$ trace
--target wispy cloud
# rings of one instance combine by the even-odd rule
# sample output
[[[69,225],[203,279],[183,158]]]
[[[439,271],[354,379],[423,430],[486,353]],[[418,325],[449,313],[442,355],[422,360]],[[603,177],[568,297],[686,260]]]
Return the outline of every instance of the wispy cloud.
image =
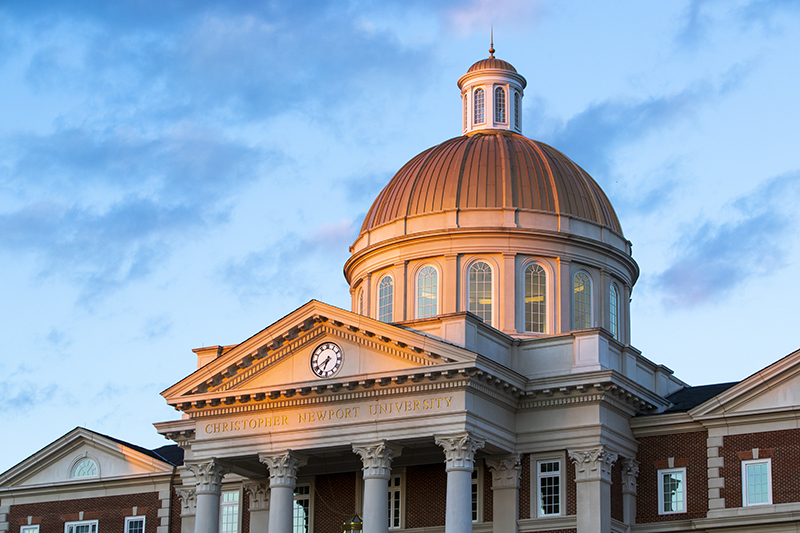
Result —
[[[730,205],[729,220],[724,222],[698,222],[679,237],[673,248],[678,251],[672,265],[657,276],[656,284],[663,293],[663,300],[666,308],[685,308],[721,301],[754,277],[767,275],[785,265],[785,258],[800,230],[796,218],[795,207],[800,200],[800,173],[776,177],[767,181],[751,193],[737,199]]]

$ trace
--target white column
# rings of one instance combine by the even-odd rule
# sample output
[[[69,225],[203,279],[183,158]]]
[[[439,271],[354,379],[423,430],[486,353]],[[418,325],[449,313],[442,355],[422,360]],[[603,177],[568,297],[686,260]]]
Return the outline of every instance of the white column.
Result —
[[[519,481],[521,465],[520,460],[520,454],[514,454],[505,457],[486,459],[486,464],[492,473],[493,509],[493,533],[516,533],[519,514]]]
[[[221,487],[223,476],[230,471],[220,465],[215,458],[207,462],[201,463],[185,463],[186,467],[194,474],[196,484],[195,489],[196,511],[194,529],[194,533],[217,533],[219,526],[219,514]]]
[[[635,524],[636,516],[637,490],[637,484],[639,469],[639,462],[631,458],[624,458],[621,460],[622,472],[622,485],[623,503],[624,523],[629,526]]]
[[[467,533],[472,531],[471,494],[471,474],[474,468],[474,456],[476,451],[484,446],[485,442],[474,438],[467,433],[455,436],[449,436],[435,437],[435,443],[443,447],[446,457],[447,487],[445,533]]]
[[[278,454],[259,454],[259,460],[268,466],[270,477],[270,496],[269,525],[270,533],[293,533],[293,495],[296,482],[298,469],[306,464],[307,458],[289,450]]]
[[[249,506],[250,522],[249,529],[251,533],[268,533],[269,527],[269,510],[270,506],[269,493],[269,488],[266,483],[254,482],[248,482],[243,485],[244,492],[249,496]]]
[[[176,491],[181,503],[181,533],[194,533],[196,510],[196,496],[194,487],[184,487],[176,489]]]
[[[587,450],[569,450],[569,456],[574,462],[576,471],[577,505],[577,533],[611,533],[611,502],[610,498],[611,476],[611,468],[619,455],[606,451],[603,444],[596,448]]]
[[[388,506],[387,501],[388,485],[391,474],[391,460],[401,454],[401,448],[383,441],[362,445],[353,445],[353,451],[360,456],[363,466],[364,493],[363,498],[363,533],[388,533]]]

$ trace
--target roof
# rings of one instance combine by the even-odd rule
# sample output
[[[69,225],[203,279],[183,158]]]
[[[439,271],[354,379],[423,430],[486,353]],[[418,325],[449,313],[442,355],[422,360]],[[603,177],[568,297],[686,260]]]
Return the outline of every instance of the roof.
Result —
[[[699,405],[718,395],[740,382],[729,382],[725,383],[690,387],[686,387],[677,391],[665,398],[673,405],[664,412],[667,413],[686,412]]]
[[[377,198],[367,214],[361,229],[362,234],[382,225],[407,217],[443,212],[455,209],[506,209],[511,208],[562,214],[591,221],[622,234],[622,229],[612,205],[598,184],[579,166],[562,153],[546,144],[506,130],[484,130],[470,135],[450,139],[419,154],[401,168]]]
[[[475,63],[468,69],[468,73],[480,70],[491,69],[498,69],[511,71],[516,73],[518,71],[509,63],[493,56],[479,61]]]

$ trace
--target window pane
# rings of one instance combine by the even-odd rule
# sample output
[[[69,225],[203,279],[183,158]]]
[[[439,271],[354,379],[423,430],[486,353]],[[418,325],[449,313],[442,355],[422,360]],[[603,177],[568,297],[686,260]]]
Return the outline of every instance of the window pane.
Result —
[[[75,478],[80,477],[97,476],[97,467],[95,463],[90,459],[83,459],[77,463],[73,469],[72,475],[71,477]]]
[[[485,111],[484,102],[485,98],[483,89],[480,88],[475,91],[474,96],[474,124],[485,123]]]
[[[220,533],[238,533],[239,497],[239,491],[225,491],[221,493],[220,504]]]
[[[310,509],[310,485],[297,485],[294,491],[293,514],[293,533],[308,533],[309,529]]]
[[[425,318],[437,315],[438,280],[438,273],[435,268],[426,265],[419,273],[417,279],[417,318]]]
[[[610,290],[609,300],[610,302],[610,327],[613,338],[619,340],[619,316],[618,293],[616,286],[612,284]]]
[[[495,90],[495,121],[497,122],[506,123],[506,105],[505,90],[498,86]]]
[[[492,318],[492,271],[488,264],[484,262],[477,262],[470,267],[469,272],[469,311],[475,314],[484,320],[487,324],[491,324]]]
[[[532,332],[544,333],[546,325],[546,275],[543,267],[537,264],[531,264],[526,268],[525,275],[525,331]]]
[[[519,93],[515,91],[514,96],[514,112],[515,126],[518,130],[520,127],[520,100]]]
[[[560,461],[547,461],[538,463],[539,491],[539,516],[556,515],[560,514]]]
[[[661,479],[663,490],[663,510],[665,513],[670,512],[680,512],[684,511],[684,493],[683,472],[663,473]]]
[[[758,463],[756,464],[750,464],[746,465],[747,488],[747,504],[769,503],[769,491],[767,463]]]
[[[583,329],[591,327],[591,281],[587,274],[583,272],[579,272],[574,279],[574,321],[574,329]]]
[[[390,276],[386,276],[380,281],[379,288],[378,311],[378,319],[383,322],[391,322],[393,310],[393,281]]]
[[[137,519],[133,520],[129,520],[127,524],[127,533],[143,533],[143,529],[144,521],[143,519]]]

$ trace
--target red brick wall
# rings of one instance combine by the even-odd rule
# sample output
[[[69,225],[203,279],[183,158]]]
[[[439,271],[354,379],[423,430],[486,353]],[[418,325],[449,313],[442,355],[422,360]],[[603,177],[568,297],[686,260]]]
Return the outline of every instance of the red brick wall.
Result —
[[[410,528],[444,526],[445,522],[446,496],[446,484],[447,480],[444,463],[437,463],[431,465],[411,466],[406,469],[406,528]]]
[[[181,533],[181,515],[182,503],[176,489],[181,486],[172,487],[172,493],[170,505],[170,524],[169,529],[170,533]],[[43,533],[47,532],[39,532]]]
[[[9,526],[9,533],[19,533],[21,524],[27,524],[27,516],[35,517],[33,523],[39,523],[41,533],[63,533],[65,521],[78,521],[79,512],[84,511],[84,520],[99,519],[99,532],[124,532],[125,515],[130,516],[130,509],[135,506],[139,508],[137,515],[145,515],[145,533],[155,533],[160,523],[158,511],[161,504],[156,491],[119,496],[114,496],[16,505],[12,505],[8,516]]]
[[[773,503],[800,502],[800,477],[797,466],[800,462],[800,429],[728,436],[724,437],[720,455],[725,459],[721,474],[725,480],[725,487],[720,490],[721,497],[725,498],[725,507],[742,507],[741,460],[736,452],[750,452],[754,447],[763,450],[758,457],[771,456]],[[750,454],[743,454],[748,460]]]
[[[250,498],[246,491],[242,491],[243,501],[240,502],[242,531],[242,533],[249,533],[250,529],[250,519],[249,506]]]
[[[621,460],[619,459],[613,464],[611,472],[611,480],[612,482],[610,494],[611,504],[611,517],[622,522],[624,519],[623,501],[622,490],[622,469]]]
[[[573,463],[565,453],[566,479],[566,493],[567,497],[566,514],[573,516],[577,514],[577,486],[575,480],[575,467]]]
[[[523,454],[521,458],[520,486],[519,495],[519,514],[521,519],[527,518],[531,518],[531,510],[530,506],[531,498],[531,463],[529,454]]]
[[[706,516],[708,509],[707,454],[707,431],[694,432],[647,437],[640,438],[637,459],[640,463],[638,481],[637,512],[636,523],[644,523],[702,518]],[[687,474],[686,487],[687,513],[658,515],[658,498],[657,471],[662,468],[667,468],[666,462],[669,457],[675,457],[676,467],[685,465]]]
[[[356,484],[356,472],[335,474],[319,475],[315,477],[314,521],[314,532],[321,533],[341,532],[343,523],[352,517],[355,512]]]
[[[486,465],[483,461],[483,470],[484,476],[483,489],[484,505],[483,522],[493,522],[493,498],[492,481],[493,475],[491,470]]]

